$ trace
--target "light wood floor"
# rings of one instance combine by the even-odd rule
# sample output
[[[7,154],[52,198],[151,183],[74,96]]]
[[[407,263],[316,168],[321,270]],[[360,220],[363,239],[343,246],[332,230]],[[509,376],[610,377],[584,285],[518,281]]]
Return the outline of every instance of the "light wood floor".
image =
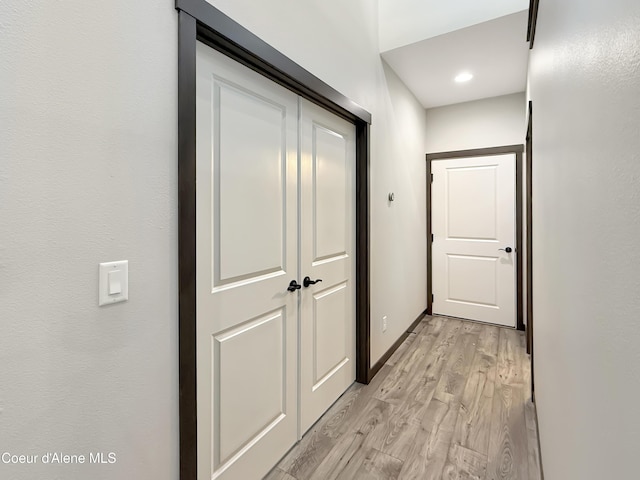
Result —
[[[439,317],[426,317],[368,385],[354,384],[327,412],[266,478],[270,480],[350,480],[354,479],[485,480],[540,480],[535,409],[530,400],[530,372],[524,334],[515,330]]]

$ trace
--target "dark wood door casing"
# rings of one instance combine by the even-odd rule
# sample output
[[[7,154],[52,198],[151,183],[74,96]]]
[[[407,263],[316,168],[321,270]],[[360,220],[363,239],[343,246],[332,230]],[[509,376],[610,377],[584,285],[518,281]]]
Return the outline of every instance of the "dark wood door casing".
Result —
[[[196,145],[196,44],[200,41],[290,90],[354,124],[356,128],[356,177],[355,181],[356,199],[356,249],[355,253],[356,271],[356,380],[361,383],[369,383],[375,372],[371,367],[370,354],[370,284],[369,253],[370,249],[369,204],[369,146],[371,114],[330,86],[310,73],[246,29],[203,0],[175,0],[179,18],[178,49],[178,198],[179,248],[179,403],[180,426],[180,480],[197,480],[197,396],[196,373],[196,205],[195,201]]]
[[[446,152],[428,153],[426,157],[427,187],[426,203],[427,217],[427,311],[429,315],[433,314],[433,299],[432,278],[433,274],[432,255],[432,213],[431,209],[432,179],[432,161],[436,160],[475,157],[505,154],[515,154],[516,164],[515,206],[516,210],[516,252],[522,252],[523,238],[523,193],[522,182],[523,164],[522,166],[524,144],[488,148],[464,150]],[[523,258],[521,254],[516,256],[516,328],[524,331],[523,284]]]

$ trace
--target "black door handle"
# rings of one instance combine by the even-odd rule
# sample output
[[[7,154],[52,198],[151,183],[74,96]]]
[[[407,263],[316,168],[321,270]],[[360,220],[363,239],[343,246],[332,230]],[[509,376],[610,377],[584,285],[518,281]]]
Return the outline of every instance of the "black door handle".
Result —
[[[511,247],[507,247],[504,249],[497,249],[499,250],[507,252],[505,253],[510,253],[512,252],[512,248]]]
[[[296,280],[292,280],[289,285],[287,289],[289,292],[293,292],[297,290],[301,289],[301,285],[297,284],[297,282]]]
[[[303,283],[304,287],[309,287],[309,286],[317,283],[322,282],[322,279],[311,280],[310,277],[306,276],[303,280]]]

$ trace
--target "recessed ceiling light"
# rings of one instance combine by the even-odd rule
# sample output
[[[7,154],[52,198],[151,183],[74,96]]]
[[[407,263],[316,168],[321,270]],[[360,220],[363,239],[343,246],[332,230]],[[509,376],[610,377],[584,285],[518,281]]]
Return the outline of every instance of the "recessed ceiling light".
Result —
[[[472,73],[466,72],[462,72],[456,76],[454,80],[458,83],[462,83],[470,81],[473,77]]]

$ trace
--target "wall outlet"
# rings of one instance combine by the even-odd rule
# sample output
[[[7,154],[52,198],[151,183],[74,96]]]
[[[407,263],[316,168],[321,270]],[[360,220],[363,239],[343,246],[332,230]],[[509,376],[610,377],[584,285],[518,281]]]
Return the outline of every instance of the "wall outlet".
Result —
[[[382,331],[385,332],[386,332],[387,328],[387,317],[386,315],[382,317]]]

